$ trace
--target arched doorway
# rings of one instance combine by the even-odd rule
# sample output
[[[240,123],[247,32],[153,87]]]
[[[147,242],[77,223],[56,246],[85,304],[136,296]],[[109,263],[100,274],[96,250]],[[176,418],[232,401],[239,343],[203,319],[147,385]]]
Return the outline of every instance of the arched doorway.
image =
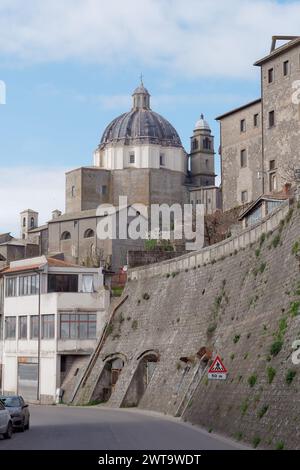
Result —
[[[152,350],[148,350],[144,352],[137,358],[138,364],[121,406],[126,407],[137,406],[142,398],[153,376],[159,359],[159,355],[157,351]]]
[[[127,360],[126,356],[120,353],[117,353],[112,355],[107,356],[104,360],[105,363],[95,388],[91,400],[94,401],[103,402],[107,402],[112,394],[123,368],[125,363]]]

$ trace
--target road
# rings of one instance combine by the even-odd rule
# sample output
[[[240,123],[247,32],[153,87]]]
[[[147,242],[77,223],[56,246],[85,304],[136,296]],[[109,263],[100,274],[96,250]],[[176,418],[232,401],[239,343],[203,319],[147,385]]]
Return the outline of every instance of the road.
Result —
[[[16,432],[11,440],[0,440],[0,450],[68,450],[72,449],[87,450],[211,450],[231,450],[244,448],[241,445],[191,425],[154,413],[142,412],[138,410],[122,410],[97,407],[36,406],[30,405],[31,417],[31,429],[22,433]]]

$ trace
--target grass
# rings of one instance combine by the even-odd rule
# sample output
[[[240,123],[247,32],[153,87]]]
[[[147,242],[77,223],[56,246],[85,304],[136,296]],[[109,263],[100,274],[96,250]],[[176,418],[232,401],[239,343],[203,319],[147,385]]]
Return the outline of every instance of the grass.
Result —
[[[248,409],[249,404],[248,399],[246,399],[242,402],[241,407],[241,413],[243,417],[246,413]]]
[[[272,383],[274,378],[276,374],[276,370],[272,367],[268,367],[267,370],[268,383],[270,384]]]
[[[251,388],[254,387],[255,383],[256,385],[257,379],[257,375],[254,374],[252,375],[248,378],[248,383]]]
[[[289,369],[286,375],[286,382],[289,386],[292,383],[295,377],[297,372],[295,371],[297,370]]]
[[[290,313],[292,317],[299,315],[300,305],[300,301],[293,301],[295,302],[291,302],[289,310],[289,314]]]
[[[269,405],[263,405],[260,409],[258,413],[258,416],[260,420],[266,413],[268,411]]]
[[[284,448],[284,442],[282,441],[278,441],[276,444],[275,449],[278,450],[283,450]]]
[[[261,441],[261,438],[259,436],[255,436],[252,441],[252,444],[254,448],[257,448]]]
[[[280,241],[280,235],[278,234],[274,236],[271,243],[272,247],[275,248],[279,245]]]
[[[283,341],[281,339],[277,339],[277,340],[273,342],[270,348],[270,353],[272,356],[276,356],[281,350],[283,345]]]
[[[125,287],[112,287],[112,293],[113,297],[120,297],[122,295],[124,288]]]
[[[235,344],[239,341],[240,337],[240,335],[235,335],[233,339],[233,343]]]

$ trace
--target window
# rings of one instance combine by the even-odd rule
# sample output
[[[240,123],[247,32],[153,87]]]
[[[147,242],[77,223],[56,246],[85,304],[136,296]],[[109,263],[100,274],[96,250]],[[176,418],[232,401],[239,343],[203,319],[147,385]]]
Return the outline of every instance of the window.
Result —
[[[283,75],[286,76],[289,74],[289,61],[287,60],[288,61],[284,61],[283,64]]]
[[[24,216],[23,221],[23,227],[26,227],[26,219]]]
[[[60,314],[60,339],[96,339],[96,314]]]
[[[240,122],[240,130],[241,132],[245,132],[246,130],[246,120],[244,119],[243,118]]]
[[[277,187],[277,182],[276,175],[277,174],[273,173],[269,175],[269,188],[271,192],[276,191]]]
[[[33,228],[34,228],[35,223],[34,218],[35,217],[31,217],[30,223],[30,227]]]
[[[253,119],[254,123],[254,127],[258,127],[259,121],[259,114],[257,113],[256,115],[255,113]]]
[[[269,165],[269,170],[274,170],[275,168],[275,160],[270,160]]]
[[[101,188],[101,193],[102,195],[106,195],[107,193],[107,186],[105,185],[104,184]]]
[[[242,203],[246,203],[248,199],[248,192],[246,191],[242,191],[241,194],[241,201]]]
[[[269,112],[268,118],[269,122],[269,127],[271,127],[269,128],[274,127],[275,123],[275,114],[274,110],[273,110]]]
[[[78,292],[78,275],[74,275],[70,274],[71,275],[48,274],[48,291],[49,293],[54,292]]]
[[[209,166],[209,161],[207,158],[205,161],[205,166],[207,170]]]
[[[75,186],[72,186],[71,191],[72,198],[73,197],[75,197]]]
[[[165,156],[162,154],[160,154],[160,166],[165,166]]]
[[[30,338],[33,339],[37,339],[39,335],[39,319],[38,315],[34,315],[30,316]]]
[[[6,278],[6,297],[12,297],[17,296],[17,277],[14,277],[10,278]]]
[[[87,229],[84,233],[84,238],[90,238],[94,237],[94,231],[91,229]]]
[[[247,166],[247,154],[245,149],[242,149],[240,153],[240,164],[241,168],[243,168]]]
[[[71,235],[70,232],[66,231],[64,231],[61,236],[61,240],[66,240],[71,239]]]
[[[192,150],[197,150],[198,148],[198,141],[197,139],[193,139],[192,142]]]
[[[133,153],[131,153],[129,157],[129,162],[130,164],[134,164],[135,162],[135,154]]]
[[[10,317],[6,317],[5,324],[5,338],[10,339],[15,339],[16,337],[16,317],[14,316]]]
[[[38,294],[39,290],[39,276],[37,274],[33,275],[21,276],[19,279],[19,295],[21,296],[30,295],[34,295]]]
[[[211,148],[211,143],[210,139],[206,137],[206,138],[203,139],[203,149],[208,150],[212,149]]]
[[[94,292],[94,276],[92,275],[84,275],[86,274],[82,275],[82,292],[89,293]]]
[[[54,328],[55,322],[53,313],[49,315],[42,315],[42,338],[45,339],[49,339],[54,338]]]
[[[268,70],[268,83],[272,83],[274,79],[274,69],[272,68]]]
[[[20,316],[19,319],[19,339],[27,339],[27,316]]]

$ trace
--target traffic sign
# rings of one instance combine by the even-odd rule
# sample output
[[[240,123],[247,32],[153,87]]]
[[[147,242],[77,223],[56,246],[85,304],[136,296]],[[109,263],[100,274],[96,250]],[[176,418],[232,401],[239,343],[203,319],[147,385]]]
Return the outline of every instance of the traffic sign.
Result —
[[[227,370],[224,365],[220,357],[216,356],[208,372],[208,378],[211,379],[221,380],[225,380],[227,376]]]

